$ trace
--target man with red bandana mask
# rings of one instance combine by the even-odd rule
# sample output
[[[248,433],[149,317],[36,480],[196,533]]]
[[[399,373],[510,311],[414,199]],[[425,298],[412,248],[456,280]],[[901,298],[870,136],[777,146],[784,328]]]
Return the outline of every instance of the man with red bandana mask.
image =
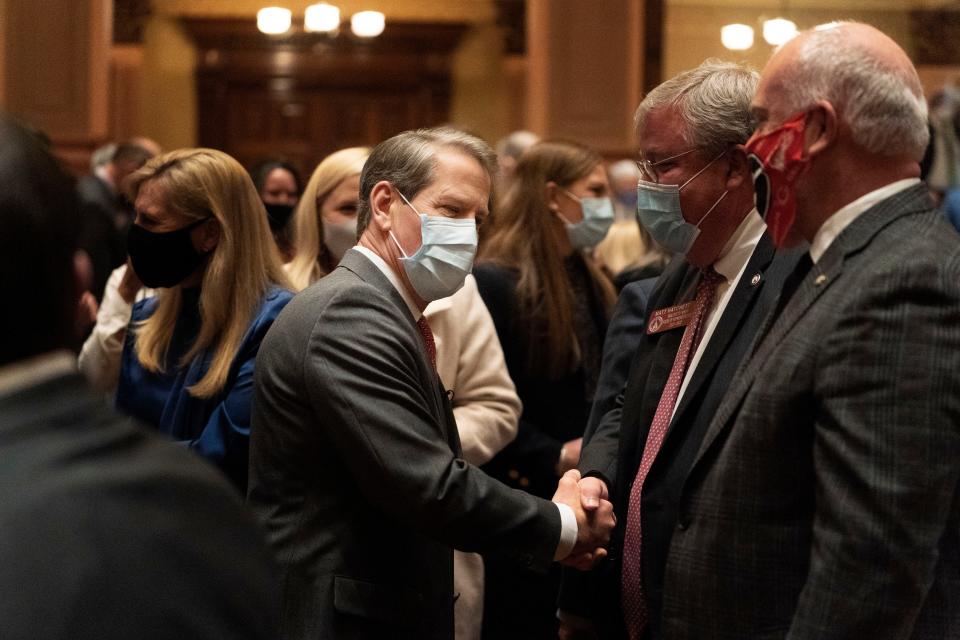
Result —
[[[679,506],[680,515],[666,561],[662,618],[665,638],[960,638],[960,342],[960,238],[929,201],[918,167],[927,142],[926,108],[917,74],[903,50],[877,29],[857,23],[835,23],[804,32],[775,53],[765,68],[751,109],[759,126],[745,148],[753,156],[758,206],[778,247],[809,241],[809,259],[801,262],[715,414],[687,476]]]

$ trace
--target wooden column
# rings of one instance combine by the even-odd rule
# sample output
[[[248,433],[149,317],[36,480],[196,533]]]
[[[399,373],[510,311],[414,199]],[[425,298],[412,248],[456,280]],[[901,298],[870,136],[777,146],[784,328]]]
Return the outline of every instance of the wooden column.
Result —
[[[112,9],[112,0],[4,0],[0,30],[3,51],[0,55],[0,101],[7,111],[23,119],[49,136],[58,152],[78,172],[85,171],[89,152],[105,140],[108,133],[108,96]]]
[[[632,117],[646,87],[659,82],[663,0],[565,0],[561,3],[548,0],[527,0],[527,34],[528,78],[527,121],[531,129],[546,137],[560,137],[580,141],[611,157],[632,155],[635,144],[632,129]]]

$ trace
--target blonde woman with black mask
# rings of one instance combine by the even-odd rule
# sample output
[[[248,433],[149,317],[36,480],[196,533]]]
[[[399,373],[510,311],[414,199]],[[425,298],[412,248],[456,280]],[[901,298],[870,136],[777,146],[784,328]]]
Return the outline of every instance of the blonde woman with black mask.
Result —
[[[135,303],[122,357],[116,406],[193,449],[219,467],[241,491],[245,492],[253,368],[260,342],[292,294],[257,191],[245,169],[231,157],[213,149],[184,149],[156,157],[132,176],[129,189],[137,214],[127,240],[132,267],[144,285],[158,290],[157,295]]]

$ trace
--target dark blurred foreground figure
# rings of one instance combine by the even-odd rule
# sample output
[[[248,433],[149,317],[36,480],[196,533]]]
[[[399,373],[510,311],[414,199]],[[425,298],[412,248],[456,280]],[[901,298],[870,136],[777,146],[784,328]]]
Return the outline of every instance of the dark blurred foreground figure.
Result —
[[[7,300],[32,300],[17,313],[0,315],[0,544],[0,636],[7,640],[274,638],[278,613],[274,568],[256,527],[248,520],[227,483],[191,453],[175,445],[163,443],[114,414],[86,386],[65,346],[72,341],[78,297],[85,286],[77,258],[78,204],[73,183],[29,133],[0,116],[0,295]]]

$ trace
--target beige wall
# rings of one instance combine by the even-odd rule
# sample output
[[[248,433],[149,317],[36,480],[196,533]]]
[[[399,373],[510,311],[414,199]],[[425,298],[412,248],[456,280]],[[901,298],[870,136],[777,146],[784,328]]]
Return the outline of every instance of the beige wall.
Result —
[[[190,39],[176,19],[165,15],[158,15],[151,18],[145,30],[141,84],[141,100],[139,122],[143,129],[143,134],[155,139],[165,150],[196,145],[196,93],[194,75],[196,50]]]
[[[531,125],[523,107],[528,94],[525,76],[528,59],[502,57],[501,29],[495,25],[496,11],[492,0],[337,0],[345,19],[354,12],[375,6],[387,15],[387,21],[459,21],[471,25],[453,59],[453,80],[450,121],[493,141],[515,128],[527,128]],[[244,17],[254,21],[256,10],[266,4],[265,0],[154,0],[155,13],[147,28],[140,82],[142,102],[137,119],[146,135],[156,138],[167,148],[196,144],[196,96],[193,76],[195,49],[178,23],[179,16]],[[761,70],[772,50],[760,34],[761,18],[772,16],[780,0],[666,0],[663,77],[669,77],[710,57],[746,62]],[[845,0],[842,11],[836,9],[835,0],[791,0],[789,16],[802,28],[839,18],[860,20],[878,26],[911,51],[907,13],[910,8],[933,8],[939,0]],[[720,45],[719,28],[729,22],[743,22],[756,27],[755,44],[748,52],[730,52]],[[954,74],[954,69],[928,68],[922,74],[929,91],[935,90],[944,74]],[[305,7],[316,0],[271,0],[301,16]],[[568,0],[549,0],[551,9]],[[622,42],[610,42],[610,48],[630,46]]]
[[[762,39],[761,27],[763,17],[775,17],[775,12],[745,3],[738,5],[727,3],[693,4],[687,1],[667,1],[663,78],[668,78],[682,71],[696,66],[709,57],[748,63],[760,71],[774,49]],[[790,10],[788,17],[803,29],[834,20],[843,19],[862,21],[878,27],[902,45],[909,53],[911,49],[907,11],[894,9],[854,10],[847,8],[841,10],[823,9]],[[755,35],[752,49],[741,52],[729,51],[721,45],[719,28],[728,23],[743,23],[754,27]],[[774,1],[767,6],[777,6]]]

